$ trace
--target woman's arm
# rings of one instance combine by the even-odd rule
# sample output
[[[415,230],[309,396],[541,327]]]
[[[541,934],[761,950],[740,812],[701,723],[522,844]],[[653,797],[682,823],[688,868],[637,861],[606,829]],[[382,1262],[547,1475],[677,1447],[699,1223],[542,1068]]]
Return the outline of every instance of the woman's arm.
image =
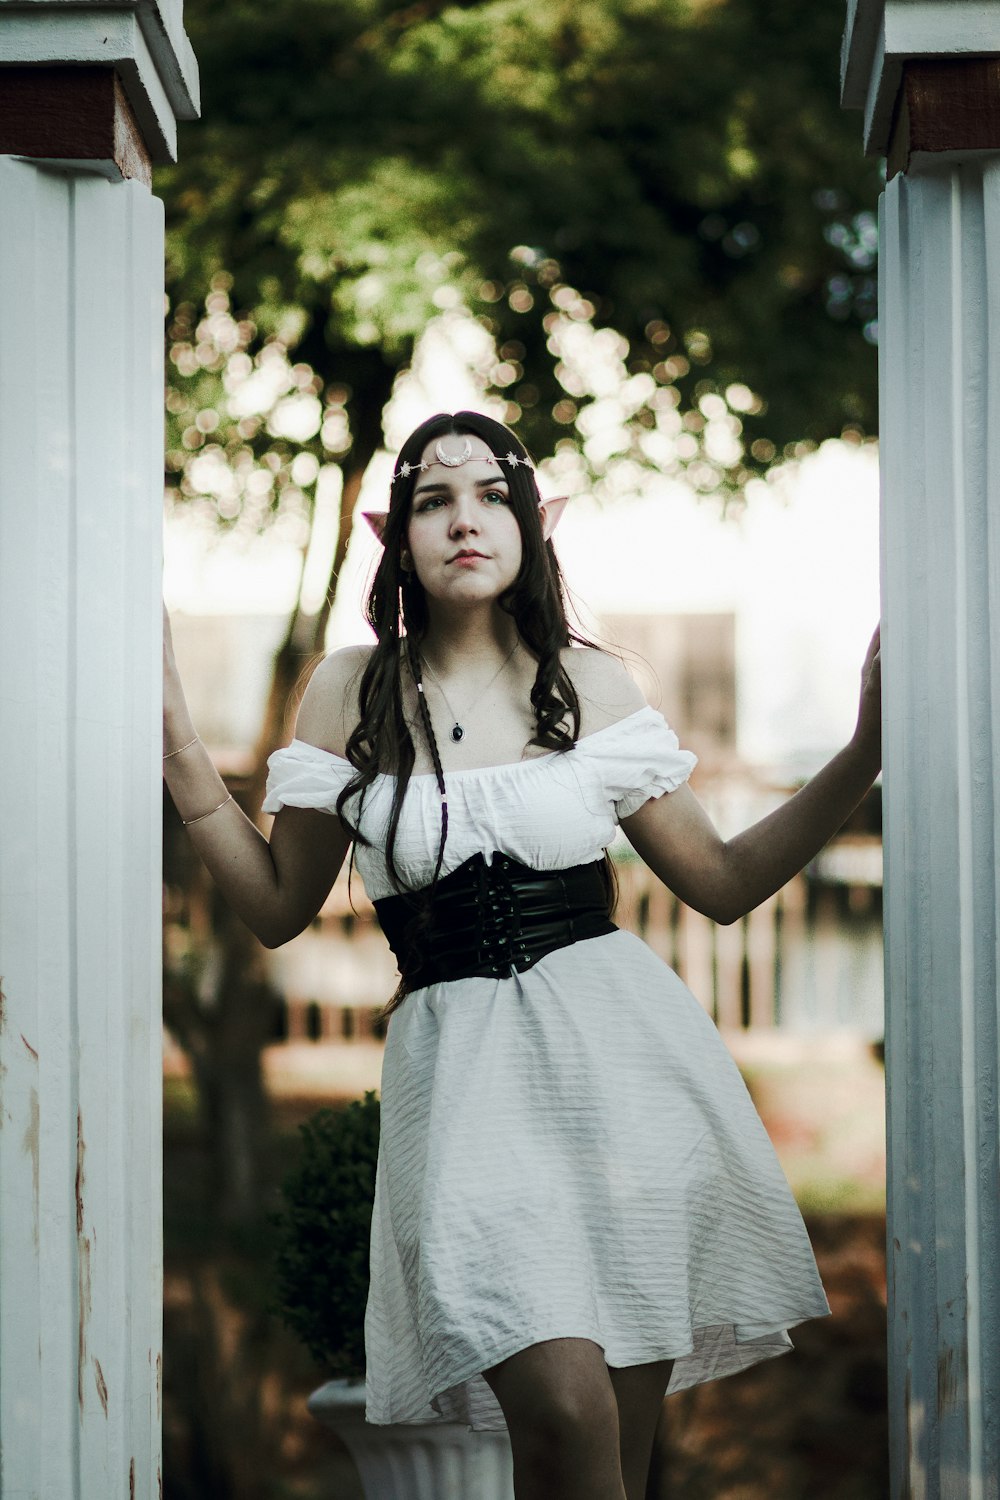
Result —
[[[794,796],[763,819],[729,841],[721,838],[693,793],[685,786],[647,803],[621,823],[631,843],[654,872],[684,903],[722,923],[731,924],[770,896],[801,870],[842,826],[873,783],[881,764],[879,631],[874,632],[862,673],[862,692],[857,726],[851,741]]]
[[[275,816],[270,842],[228,795],[224,784],[193,727],[174,657],[169,621],[164,608],[164,778],[179,813],[198,852],[230,905],[265,946],[278,947],[305,929],[319,911],[345,859],[350,840],[339,819],[321,811],[285,807]],[[326,717],[337,673],[314,673],[300,708],[298,725],[313,725]],[[303,731],[302,738],[315,738]]]

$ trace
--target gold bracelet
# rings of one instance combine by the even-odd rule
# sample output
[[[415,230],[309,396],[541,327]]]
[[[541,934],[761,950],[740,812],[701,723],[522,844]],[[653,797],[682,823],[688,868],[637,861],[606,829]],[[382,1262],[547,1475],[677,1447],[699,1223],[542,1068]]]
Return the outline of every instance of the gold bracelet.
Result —
[[[165,753],[162,758],[165,759],[170,758],[179,754],[194,744],[197,743],[200,737],[197,735],[185,744],[170,752]]]
[[[208,812],[190,820],[182,820],[182,826],[186,827],[198,822],[212,815],[226,805],[228,802],[233,800],[233,796],[231,792],[222,802]]]

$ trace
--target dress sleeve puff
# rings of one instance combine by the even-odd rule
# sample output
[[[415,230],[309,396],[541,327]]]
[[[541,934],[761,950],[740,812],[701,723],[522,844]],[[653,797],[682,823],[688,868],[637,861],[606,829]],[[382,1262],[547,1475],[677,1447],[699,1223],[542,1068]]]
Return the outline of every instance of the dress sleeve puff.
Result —
[[[285,806],[314,809],[335,815],[337,798],[354,773],[354,767],[345,759],[303,740],[293,739],[289,745],[272,753],[268,759],[268,773],[262,811],[274,814]]]
[[[657,710],[647,706],[619,722],[580,741],[577,745],[599,760],[603,786],[607,796],[613,802],[618,822],[634,813],[648,800],[674,790],[686,781],[697,763],[697,757],[691,752],[680,749],[678,739]]]

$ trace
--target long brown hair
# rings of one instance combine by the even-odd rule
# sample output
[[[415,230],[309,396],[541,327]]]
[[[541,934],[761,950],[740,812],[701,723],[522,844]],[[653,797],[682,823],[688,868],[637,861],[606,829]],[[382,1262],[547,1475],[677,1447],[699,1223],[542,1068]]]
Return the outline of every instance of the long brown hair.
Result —
[[[569,751],[580,735],[580,706],[576,690],[562,662],[561,650],[572,643],[590,644],[568,625],[561,573],[552,544],[543,538],[539,508],[540,496],[526,449],[508,428],[483,414],[462,411],[430,418],[412,432],[399,452],[382,541],[383,551],[366,603],[366,615],[377,641],[364,669],[358,689],[359,722],[347,741],[346,756],[357,772],[338,797],[337,810],[358,845],[370,843],[346,815],[346,802],[363,794],[381,772],[396,776],[385,850],[387,872],[396,891],[413,897],[415,940],[429,920],[434,891],[443,863],[447,834],[447,795],[439,751],[423,693],[417,692],[421,720],[442,798],[441,832],[432,883],[416,892],[405,885],[395,860],[398,825],[415,759],[415,748],[403,709],[403,660],[416,685],[421,682],[420,647],[429,619],[426,597],[415,573],[403,570],[401,561],[422,454],[428,443],[449,433],[480,436],[495,456],[516,455],[521,463],[503,465],[513,511],[522,537],[522,562],[516,579],[499,597],[497,604],[513,618],[521,641],[538,664],[530,696],[536,727],[529,743],[551,751]],[[381,1014],[383,1021],[399,1006],[407,991],[402,983]]]

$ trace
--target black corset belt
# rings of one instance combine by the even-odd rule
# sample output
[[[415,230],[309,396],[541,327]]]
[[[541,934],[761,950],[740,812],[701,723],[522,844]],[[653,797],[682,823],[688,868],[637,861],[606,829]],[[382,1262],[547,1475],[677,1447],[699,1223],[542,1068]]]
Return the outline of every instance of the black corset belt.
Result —
[[[479,852],[437,882],[429,923],[413,922],[418,909],[409,895],[395,895],[374,901],[377,918],[396,957],[406,992],[434,983],[472,977],[509,977],[513,969],[522,973],[550,952],[580,940],[605,935],[618,930],[609,917],[609,884],[604,860],[554,871],[537,871],[504,854],[495,851],[490,865]]]

